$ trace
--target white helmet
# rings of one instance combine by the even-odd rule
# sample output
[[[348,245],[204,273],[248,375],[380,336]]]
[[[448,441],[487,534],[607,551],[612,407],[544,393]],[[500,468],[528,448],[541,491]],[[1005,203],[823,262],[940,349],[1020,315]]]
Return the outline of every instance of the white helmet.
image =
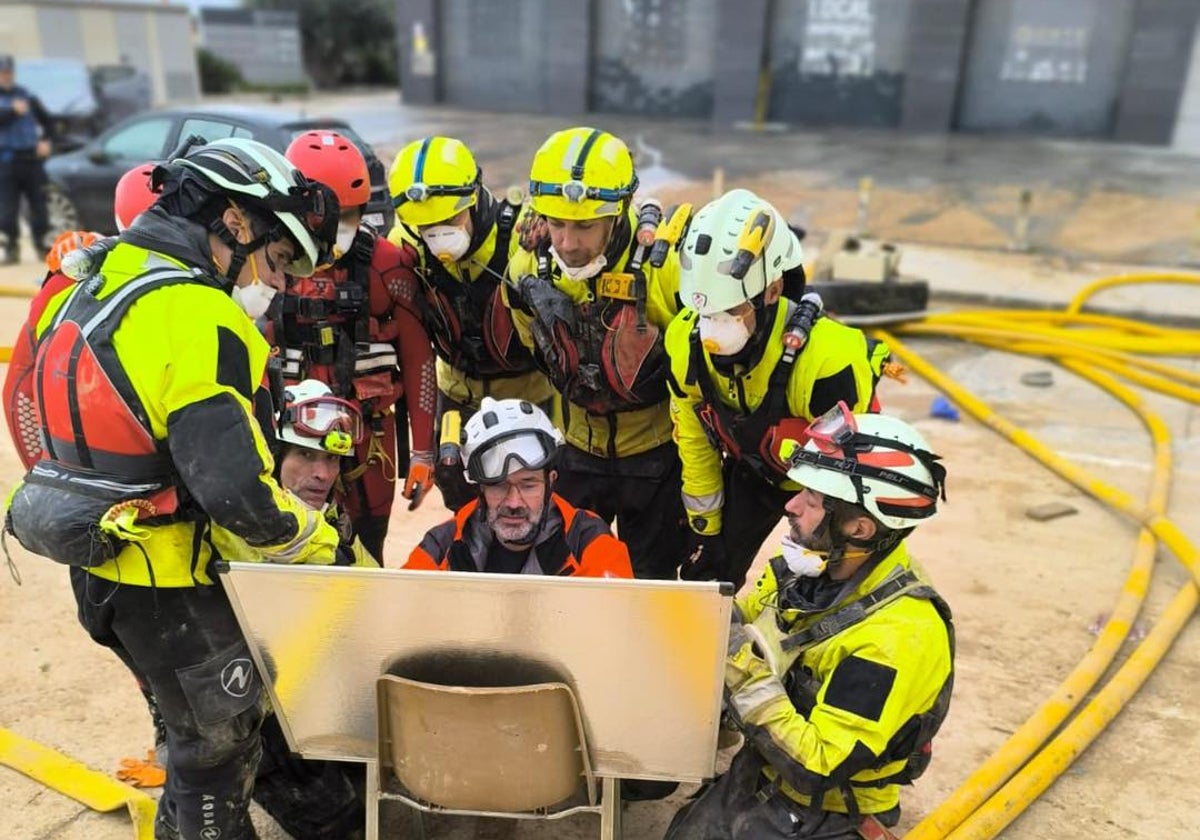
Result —
[[[945,470],[918,431],[898,418],[881,414],[852,414],[842,401],[836,407],[812,422],[808,429],[809,440],[802,449],[795,440],[785,440],[780,451],[783,460],[789,464],[788,477],[807,488],[862,507],[881,523],[891,529],[907,529],[936,516],[938,498],[944,499]]]
[[[285,405],[280,417],[278,439],[284,443],[339,455],[349,455],[362,437],[362,424],[361,413],[357,406],[345,400],[334,397],[329,386],[319,380],[309,379],[286,387],[284,394]]]
[[[691,221],[680,252],[680,296],[683,303],[703,315],[711,315],[731,309],[762,294],[769,284],[803,263],[802,249],[798,239],[788,226],[785,218],[772,205],[746,189],[734,189],[704,206]]]
[[[461,453],[468,481],[481,484],[494,484],[503,481],[510,472],[521,469],[546,469],[552,466],[556,453],[564,441],[563,436],[541,409],[527,401],[513,398],[498,400],[485,396],[479,409],[465,424],[465,440]]]
[[[279,152],[257,141],[240,138],[225,138],[191,149],[186,156],[171,162],[199,173],[219,190],[235,200],[243,199],[247,210],[272,214],[281,222],[298,249],[295,258],[285,269],[294,276],[310,276],[330,248],[339,213],[336,198],[330,189],[307,179]]]

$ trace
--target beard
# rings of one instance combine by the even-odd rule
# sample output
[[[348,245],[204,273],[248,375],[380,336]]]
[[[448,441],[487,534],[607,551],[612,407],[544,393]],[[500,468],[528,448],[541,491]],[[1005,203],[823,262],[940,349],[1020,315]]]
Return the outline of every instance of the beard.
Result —
[[[801,528],[798,518],[794,517],[789,517],[790,536],[792,541],[810,551],[817,553],[829,553],[833,547],[827,515],[824,527],[818,526],[821,532],[819,536],[812,534],[805,534]]]
[[[493,533],[501,542],[522,545],[533,541],[534,531],[541,517],[541,508],[535,511],[526,505],[515,506],[501,505],[494,508],[489,508],[487,514],[487,522]]]

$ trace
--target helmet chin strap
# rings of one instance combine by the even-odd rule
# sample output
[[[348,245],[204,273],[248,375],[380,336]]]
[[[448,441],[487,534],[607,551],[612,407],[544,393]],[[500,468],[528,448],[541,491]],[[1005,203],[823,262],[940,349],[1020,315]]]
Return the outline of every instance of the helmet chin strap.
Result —
[[[229,292],[236,284],[237,278],[250,254],[262,247],[269,240],[270,231],[265,232],[247,243],[240,242],[220,217],[216,217],[209,225],[209,230],[224,244],[231,250],[230,260],[222,274],[223,286]]]

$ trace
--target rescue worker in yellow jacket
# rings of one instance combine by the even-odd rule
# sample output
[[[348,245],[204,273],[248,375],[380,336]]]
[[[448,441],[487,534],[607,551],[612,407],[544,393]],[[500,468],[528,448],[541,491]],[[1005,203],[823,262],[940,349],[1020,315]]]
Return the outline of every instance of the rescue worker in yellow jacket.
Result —
[[[596,512],[608,522],[616,521],[620,538],[628,545],[635,577],[673,579],[683,551],[679,456],[673,443],[666,382],[668,362],[662,336],[678,309],[678,255],[670,241],[655,249],[662,214],[655,202],[636,210],[632,200],[638,184],[631,153],[620,139],[599,129],[580,127],[557,132],[547,139],[532,159],[524,240],[531,250],[521,250],[511,259],[505,292],[520,336],[561,395],[561,425],[566,439],[556,489],[571,505]]]
[[[949,609],[908,554],[903,540],[917,526],[933,517],[944,494],[945,470],[920,434],[898,418],[876,414],[852,415],[843,403],[811,424],[806,445],[789,439],[783,448],[791,479],[804,487],[786,506],[791,533],[752,591],[736,601],[725,672],[727,712],[746,738],[728,771],[674,818],[665,840],[762,840],[815,837],[837,840],[886,836],[879,828],[899,821],[899,788],[922,774],[931,759],[931,741],[948,711],[953,681],[954,632]]]
[[[245,310],[284,286],[285,274],[309,275],[331,245],[339,210],[331,192],[304,179],[278,152],[251,140],[226,139],[198,147],[155,171],[159,200],[126,230],[95,273],[51,298],[36,327],[38,353],[33,375],[45,454],[10,496],[6,526],[27,549],[69,565],[81,622],[95,641],[112,649],[156,698],[167,733],[167,779],[156,822],[155,838],[254,838],[246,808],[260,751],[263,688],[226,596],[212,578],[214,533],[226,528],[270,562],[333,563],[339,539],[335,527],[278,484],[263,427],[271,427],[272,401],[265,384],[269,349]]]
[[[687,580],[723,579],[740,588],[759,549],[784,514],[784,506],[795,491],[777,451],[783,438],[801,439],[806,423],[843,400],[855,411],[868,410],[886,346],[871,346],[861,331],[822,317],[820,297],[802,294],[804,285],[801,244],[777,209],[747,190],[736,188],[702,208],[692,221],[681,248],[681,298],[686,308],[667,329],[666,346],[671,359],[671,411],[682,464],[682,493],[689,523],[690,546],[680,575]],[[794,300],[783,296],[784,287],[793,290]]]
[[[412,142],[398,153],[389,175],[389,186],[398,221],[388,238],[414,255],[421,288],[413,291],[437,357],[437,418],[456,412],[460,425],[479,409],[482,397],[525,399],[550,411],[553,389],[516,336],[510,315],[498,292],[517,242],[514,229],[521,205],[520,197],[497,198],[482,183],[482,172],[467,146],[455,138],[432,136]],[[456,511],[476,497],[476,491],[466,483],[460,464],[437,463],[433,476],[447,506]],[[458,444],[457,438],[442,442]]]

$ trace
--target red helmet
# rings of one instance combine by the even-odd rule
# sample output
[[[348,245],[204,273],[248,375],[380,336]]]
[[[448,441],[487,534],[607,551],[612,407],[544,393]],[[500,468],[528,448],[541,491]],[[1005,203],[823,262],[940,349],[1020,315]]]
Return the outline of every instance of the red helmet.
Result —
[[[285,152],[285,156],[307,178],[324,184],[334,190],[340,206],[344,209],[362,206],[369,202],[370,188],[369,174],[365,158],[353,142],[336,132],[327,130],[313,130],[300,135],[294,139]]]
[[[134,167],[125,173],[117,183],[114,196],[114,216],[118,230],[122,231],[131,226],[135,218],[150,207],[159,197],[151,188],[150,178],[157,164],[145,163]]]

